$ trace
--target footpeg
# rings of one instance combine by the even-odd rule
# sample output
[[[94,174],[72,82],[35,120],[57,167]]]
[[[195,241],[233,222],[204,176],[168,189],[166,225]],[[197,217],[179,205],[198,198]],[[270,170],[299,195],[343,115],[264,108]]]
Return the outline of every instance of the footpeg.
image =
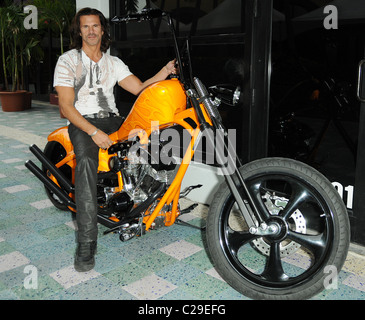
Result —
[[[199,185],[190,186],[183,190],[180,194],[180,198],[184,198],[185,197],[193,190],[199,188],[203,187],[202,186],[201,184],[197,184]]]
[[[186,208],[180,211],[180,215],[181,215],[189,213],[195,209],[198,205],[198,203],[195,203]]]
[[[176,219],[176,223],[182,225],[198,229],[202,231],[203,231],[207,228],[205,227],[199,227],[186,222],[179,219]],[[180,211],[180,215],[178,216],[189,213],[195,209],[198,205],[198,203],[195,203]]]

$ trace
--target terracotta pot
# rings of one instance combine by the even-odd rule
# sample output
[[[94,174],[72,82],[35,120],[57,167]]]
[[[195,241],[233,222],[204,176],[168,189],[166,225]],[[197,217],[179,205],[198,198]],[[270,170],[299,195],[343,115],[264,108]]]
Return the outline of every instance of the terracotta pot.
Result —
[[[31,100],[31,95],[28,94],[27,91],[23,90],[19,90],[19,91],[12,92],[6,91],[1,91],[0,94],[0,99],[2,107],[3,112],[12,112],[23,111],[30,108]]]
[[[50,104],[54,105],[58,105],[58,97],[57,93],[50,93]],[[61,118],[65,118],[65,117],[61,111],[62,110],[59,110],[60,116]]]
[[[55,93],[50,93],[50,104],[57,105],[58,105],[58,95]]]
[[[26,91],[25,94],[25,109],[30,109],[32,104],[32,92],[30,91]]]

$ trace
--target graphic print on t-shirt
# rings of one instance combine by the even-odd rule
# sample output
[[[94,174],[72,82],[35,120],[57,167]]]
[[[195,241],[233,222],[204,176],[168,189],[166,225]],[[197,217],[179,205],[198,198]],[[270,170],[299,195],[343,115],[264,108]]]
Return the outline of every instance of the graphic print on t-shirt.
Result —
[[[75,96],[74,107],[83,115],[97,113],[102,110],[118,114],[118,110],[116,107],[114,95],[114,86],[125,78],[132,74],[127,65],[117,57],[104,53],[101,59],[96,63],[89,58],[82,49],[80,50],[72,49],[61,56],[58,61],[55,69],[54,82],[54,87],[59,86],[73,87],[75,91]]]

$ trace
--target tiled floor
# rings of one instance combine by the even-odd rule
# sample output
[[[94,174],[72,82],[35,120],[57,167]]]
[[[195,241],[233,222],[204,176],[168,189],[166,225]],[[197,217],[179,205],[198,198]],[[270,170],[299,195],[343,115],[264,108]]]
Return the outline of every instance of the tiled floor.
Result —
[[[219,277],[205,251],[204,234],[200,230],[179,225],[153,231],[140,238],[136,238],[126,242],[121,242],[116,234],[101,235],[106,228],[100,226],[95,270],[85,273],[77,273],[72,266],[75,247],[75,226],[70,213],[59,211],[49,201],[40,182],[24,167],[25,160],[29,159],[38,162],[28,149],[28,144],[35,143],[43,149],[48,134],[56,128],[65,125],[66,121],[59,118],[58,108],[40,103],[34,103],[31,110],[25,112],[9,113],[0,112],[0,300],[21,299],[71,300],[78,299],[167,300],[232,300],[247,299],[229,286]],[[314,298],[324,300],[340,299],[354,300],[365,299],[365,256],[351,251],[345,265],[339,276],[337,289],[326,290]],[[194,211],[182,217],[196,225],[203,225],[207,208],[200,204]],[[181,203],[182,207],[189,205],[186,201]]]

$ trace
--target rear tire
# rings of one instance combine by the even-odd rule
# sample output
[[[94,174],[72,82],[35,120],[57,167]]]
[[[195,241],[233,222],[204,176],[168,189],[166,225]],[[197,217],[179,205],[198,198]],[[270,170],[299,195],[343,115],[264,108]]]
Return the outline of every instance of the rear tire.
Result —
[[[54,141],[50,141],[45,145],[44,153],[49,160],[54,164],[56,164],[66,157],[67,153],[63,146],[58,142]],[[46,187],[45,188],[46,194],[54,206],[63,211],[69,211],[69,208],[62,202],[59,199],[55,194]],[[72,169],[67,165],[63,165],[60,169],[66,177],[71,181],[72,179]],[[49,173],[48,169],[43,166],[42,169],[47,175],[51,173]]]
[[[333,271],[339,272],[346,258],[350,241],[350,227],[346,208],[337,191],[325,177],[311,167],[295,160],[279,158],[267,158],[248,163],[239,169],[259,210],[263,213],[267,223],[274,222],[280,225],[281,232],[274,236],[256,236],[250,233],[247,226],[235,204],[235,200],[225,181],[220,187],[210,208],[207,220],[207,239],[208,249],[216,269],[225,281],[242,294],[254,299],[307,299],[322,291],[332,281]]]

